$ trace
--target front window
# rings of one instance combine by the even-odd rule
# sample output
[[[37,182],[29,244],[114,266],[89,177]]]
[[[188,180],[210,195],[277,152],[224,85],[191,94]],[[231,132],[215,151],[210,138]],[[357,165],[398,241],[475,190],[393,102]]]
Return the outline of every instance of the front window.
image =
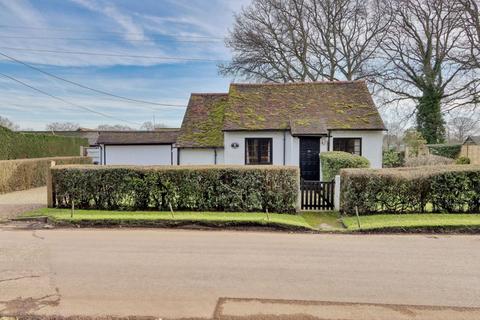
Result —
[[[245,143],[246,149],[246,154],[245,163],[250,165],[267,164],[272,164],[272,138],[247,138]]]
[[[361,156],[362,150],[361,138],[333,138],[333,151],[342,151]]]

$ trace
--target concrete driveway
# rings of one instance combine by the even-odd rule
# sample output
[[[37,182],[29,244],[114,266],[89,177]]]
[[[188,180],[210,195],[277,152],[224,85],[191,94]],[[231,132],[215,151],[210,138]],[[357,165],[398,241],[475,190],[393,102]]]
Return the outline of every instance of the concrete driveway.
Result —
[[[28,313],[69,316],[132,315],[168,318],[269,319],[273,316],[281,316],[285,319],[299,318],[312,319],[385,319],[392,320],[415,319],[480,319],[480,236],[346,235],[292,234],[278,233],[184,231],[180,230],[69,230],[18,231],[0,231],[0,313],[7,314]]]
[[[15,217],[24,212],[26,212],[37,208],[46,207],[47,203],[46,191],[46,187],[41,187],[32,189],[4,194],[0,194],[0,221],[10,219]]]

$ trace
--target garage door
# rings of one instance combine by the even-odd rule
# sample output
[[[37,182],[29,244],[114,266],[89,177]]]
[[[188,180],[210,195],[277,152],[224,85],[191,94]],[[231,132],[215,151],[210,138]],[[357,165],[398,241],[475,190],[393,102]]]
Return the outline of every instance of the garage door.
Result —
[[[126,145],[116,146],[109,145],[104,147],[105,157],[105,163],[112,165],[170,165],[172,160],[171,149],[171,145]]]

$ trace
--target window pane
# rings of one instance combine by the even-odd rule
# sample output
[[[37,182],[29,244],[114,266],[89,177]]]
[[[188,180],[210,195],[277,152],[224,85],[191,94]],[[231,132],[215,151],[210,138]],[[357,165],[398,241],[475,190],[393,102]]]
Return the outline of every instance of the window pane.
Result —
[[[260,149],[259,153],[260,153],[259,163],[266,164],[266,163],[270,163],[270,140],[268,139],[262,139],[259,141]]]
[[[258,148],[258,141],[255,139],[247,139],[247,156],[246,163],[249,164],[253,164],[257,162],[258,156],[258,152],[257,154]]]
[[[333,138],[333,151],[341,151],[350,153],[358,155],[361,155],[361,139],[359,138]]]
[[[359,155],[361,155],[361,140],[359,139],[354,139],[354,154]]]
[[[246,138],[246,155],[245,164],[270,164],[272,159],[271,151],[272,143],[272,138]]]

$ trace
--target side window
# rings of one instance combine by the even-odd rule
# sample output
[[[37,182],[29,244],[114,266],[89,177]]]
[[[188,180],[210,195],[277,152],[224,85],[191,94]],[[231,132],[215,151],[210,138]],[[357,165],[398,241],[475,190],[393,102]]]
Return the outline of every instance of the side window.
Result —
[[[351,154],[362,155],[362,142],[361,138],[333,138],[333,151],[341,151],[351,153]]]
[[[272,164],[272,138],[246,138],[245,142],[245,164],[249,165],[268,164]]]

